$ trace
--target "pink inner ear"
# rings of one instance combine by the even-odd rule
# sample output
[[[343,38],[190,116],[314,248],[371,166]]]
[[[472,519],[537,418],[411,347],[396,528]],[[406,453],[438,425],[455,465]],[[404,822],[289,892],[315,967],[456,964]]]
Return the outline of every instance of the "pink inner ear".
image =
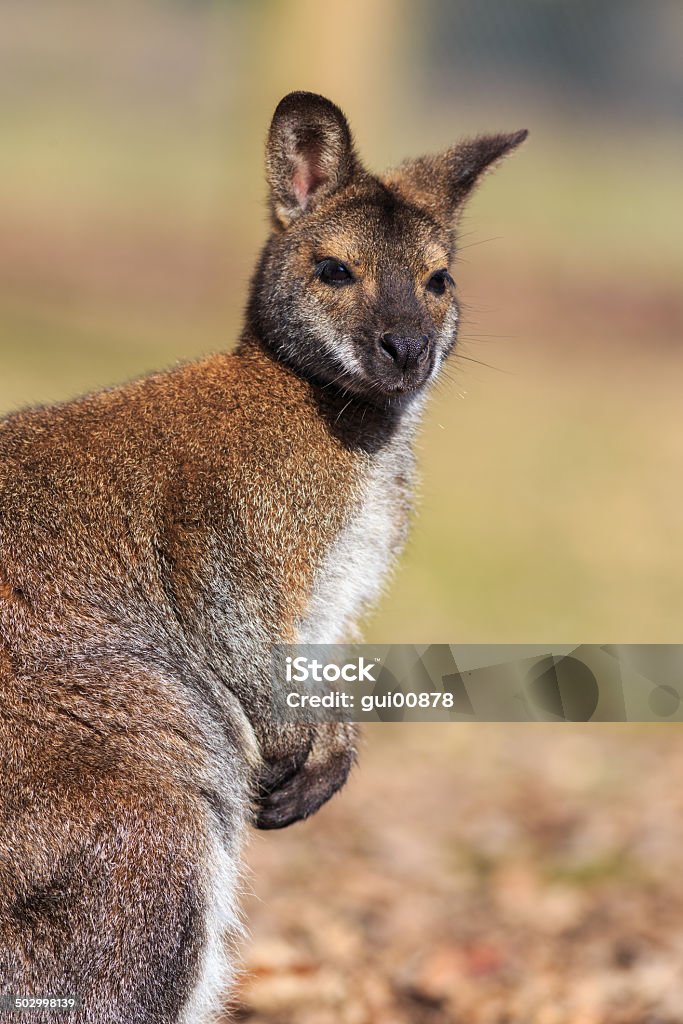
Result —
[[[321,165],[321,152],[319,146],[309,146],[306,150],[297,154],[296,163],[292,179],[292,187],[298,204],[302,210],[306,210],[311,196],[327,179],[327,175],[325,174]]]

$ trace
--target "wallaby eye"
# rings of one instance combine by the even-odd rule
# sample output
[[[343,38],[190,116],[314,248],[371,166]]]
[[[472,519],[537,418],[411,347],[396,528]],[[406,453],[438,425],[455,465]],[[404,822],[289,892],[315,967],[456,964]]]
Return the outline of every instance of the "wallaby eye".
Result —
[[[327,284],[337,286],[348,284],[353,282],[354,278],[348,267],[343,263],[334,259],[329,258],[323,260],[317,265],[316,272],[316,276],[322,281]]]
[[[454,285],[453,280],[447,270],[443,269],[432,274],[428,281],[426,286],[427,290],[436,295],[444,295],[447,285]]]

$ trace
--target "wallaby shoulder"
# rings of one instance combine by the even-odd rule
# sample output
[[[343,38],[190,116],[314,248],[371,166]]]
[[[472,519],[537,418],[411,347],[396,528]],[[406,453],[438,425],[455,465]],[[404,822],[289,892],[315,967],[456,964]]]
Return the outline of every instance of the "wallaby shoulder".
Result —
[[[131,542],[154,536],[170,513],[181,510],[201,531],[221,527],[215,515],[237,506],[247,529],[266,531],[274,509],[273,530],[286,511],[280,499],[291,498],[305,522],[311,511],[298,492],[340,486],[353,475],[353,457],[322,428],[305,384],[270,360],[222,355],[60,405],[27,410],[0,420],[0,501],[3,556],[23,554],[26,571],[41,545],[42,568],[49,572],[49,559],[63,557],[65,576],[79,573],[77,561],[66,564],[66,549],[86,537],[92,553],[122,554],[110,542],[121,539],[121,527],[129,529]]]

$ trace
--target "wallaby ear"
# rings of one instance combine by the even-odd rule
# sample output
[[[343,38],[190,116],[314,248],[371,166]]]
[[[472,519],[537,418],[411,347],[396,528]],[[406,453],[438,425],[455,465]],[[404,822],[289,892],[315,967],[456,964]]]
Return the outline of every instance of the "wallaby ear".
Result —
[[[270,193],[271,210],[276,224],[286,227],[321,198],[332,193],[349,181],[356,166],[350,130],[346,118],[340,109],[324,97],[309,92],[292,92],[283,98],[276,108],[270,128],[267,145],[266,170]]]
[[[411,202],[425,209],[440,221],[453,221],[457,219],[466,200],[484,173],[525,140],[528,134],[527,129],[511,134],[483,135],[458,144],[441,154],[409,161],[398,168],[387,177],[387,184],[403,195]]]

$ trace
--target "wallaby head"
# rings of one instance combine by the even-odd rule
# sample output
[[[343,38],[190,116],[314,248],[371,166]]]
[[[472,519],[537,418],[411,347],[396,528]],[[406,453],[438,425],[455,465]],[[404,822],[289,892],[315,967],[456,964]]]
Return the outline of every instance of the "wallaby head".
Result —
[[[294,91],[278,103],[268,135],[266,163],[272,230],[253,279],[247,325],[299,374],[385,408],[405,406],[433,380],[456,340],[459,313],[453,272],[458,218],[468,197],[485,171],[524,140],[528,132],[482,136],[456,145],[439,155],[411,160],[380,178],[366,171],[357,157],[347,119],[338,107],[319,95]]]

